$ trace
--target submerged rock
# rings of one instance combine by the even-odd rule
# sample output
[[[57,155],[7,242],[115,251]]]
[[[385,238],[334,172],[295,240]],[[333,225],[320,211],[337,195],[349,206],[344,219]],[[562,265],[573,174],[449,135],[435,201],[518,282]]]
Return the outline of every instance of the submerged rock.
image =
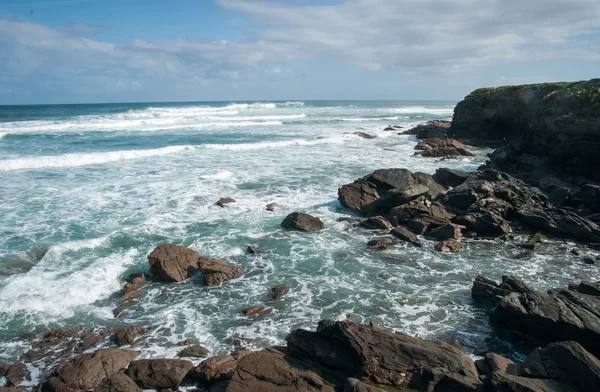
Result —
[[[250,307],[243,310],[242,314],[247,317],[255,317],[269,313],[272,311],[272,308],[269,308],[261,306],[253,306],[255,307]]]
[[[353,134],[361,138],[368,139],[373,139],[377,138],[376,136],[363,132],[353,132]]]
[[[199,254],[194,250],[178,245],[165,243],[157,247],[148,257],[150,267],[150,271],[156,278],[165,282],[179,282],[183,281],[194,274],[198,268],[198,264]]]
[[[226,197],[219,199],[215,204],[220,206],[221,208],[225,207],[225,205],[233,203],[237,202],[236,201],[235,199],[229,197]]]
[[[459,242],[453,239],[447,239],[449,240],[442,241],[436,244],[434,248],[437,251],[444,252],[457,253],[463,250],[464,249],[463,245]]]
[[[308,214],[297,212],[295,212],[288,215],[281,224],[283,228],[290,230],[295,230],[309,232],[322,230],[324,228],[324,224],[320,219],[315,217]]]
[[[399,241],[393,238],[388,237],[384,237],[382,238],[378,238],[371,240],[367,242],[367,246],[368,246],[378,251],[382,251],[392,246],[399,244]]]
[[[291,287],[288,285],[278,285],[271,288],[271,292],[269,298],[271,301],[276,300],[282,297],[289,292]]]
[[[247,248],[247,252],[250,254],[258,254],[262,253],[261,249],[255,246],[248,246]]]

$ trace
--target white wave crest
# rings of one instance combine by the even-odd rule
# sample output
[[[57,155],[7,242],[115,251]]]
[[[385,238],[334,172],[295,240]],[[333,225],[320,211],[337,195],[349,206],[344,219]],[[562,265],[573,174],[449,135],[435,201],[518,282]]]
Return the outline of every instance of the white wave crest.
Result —
[[[390,110],[395,113],[406,114],[424,114],[445,115],[449,115],[453,114],[454,108],[433,108],[422,106],[408,106],[410,107],[394,108]]]
[[[21,158],[0,161],[0,171],[9,171],[27,169],[54,168],[59,167],[72,167],[99,164],[157,156],[170,154],[194,148],[194,146],[186,145],[172,146],[157,149],[116,151],[89,153],[76,153],[53,156],[44,156]]]

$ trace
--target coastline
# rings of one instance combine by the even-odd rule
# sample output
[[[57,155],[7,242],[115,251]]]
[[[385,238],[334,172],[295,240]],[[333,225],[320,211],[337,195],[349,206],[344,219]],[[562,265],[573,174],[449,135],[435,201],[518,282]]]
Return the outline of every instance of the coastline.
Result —
[[[282,390],[282,384],[291,390],[377,390],[382,385],[402,389],[410,386],[419,390],[502,390],[498,385],[525,385],[533,390],[542,390],[549,379],[558,384],[577,385],[571,378],[539,374],[529,370],[510,371],[517,365],[488,354],[478,367],[463,354],[445,343],[422,341],[415,342],[405,335],[384,332],[377,325],[365,326],[349,321],[334,323],[323,321],[317,334],[306,332],[293,332],[288,339],[288,349],[276,348],[250,353],[240,350],[229,356],[214,356],[198,368],[187,362],[179,362],[175,365],[156,362],[156,367],[169,374],[184,374],[167,385],[154,384],[148,370],[126,371],[143,388],[175,388],[188,377],[189,384],[216,390]],[[576,211],[567,203],[578,199],[580,190],[572,191],[561,206],[556,197],[546,197],[522,182],[495,170],[493,162],[477,174],[443,171],[427,178],[409,173],[388,172],[383,177],[358,179],[358,185],[340,189],[340,203],[355,210],[350,219],[363,214],[370,216],[369,220],[354,222],[387,233],[405,225],[414,230],[396,230],[395,237],[417,244],[417,235],[434,236],[440,241],[459,240],[470,230],[480,240],[503,237],[512,244],[525,245],[524,249],[535,252],[543,241],[524,239],[539,229],[558,237],[576,236],[582,242],[598,242],[598,229],[595,223],[578,214],[582,211],[592,217],[595,213],[593,200]],[[206,280],[217,284],[239,276],[240,271],[229,265],[209,260],[196,265],[206,278],[216,273],[215,278]],[[423,351],[415,351],[403,362],[395,362],[395,352],[403,343],[398,342],[399,336],[410,341],[411,345],[435,345],[433,351],[450,352],[451,358],[440,359],[433,354],[421,358]],[[81,389],[106,388],[110,390],[130,390],[121,385],[133,386],[122,374],[119,381],[112,378],[131,361],[129,357],[108,373],[96,378],[96,385],[87,384]],[[74,380],[59,371],[57,380],[40,385],[41,390],[67,390],[80,381],[82,363],[80,358],[69,365],[77,375]],[[260,373],[271,367],[294,367],[295,361],[302,361],[307,373],[287,371],[289,377],[282,381],[280,372],[275,375]],[[568,345],[565,350],[585,356],[592,375],[600,369],[598,361],[580,346]],[[194,266],[201,255],[191,253],[186,262],[176,268],[175,281],[188,279],[188,266]],[[167,275],[153,267],[158,262],[166,266],[176,259],[179,264],[181,258],[167,255],[163,261],[150,261],[150,271],[154,277]],[[132,279],[127,294],[143,289],[144,281]],[[511,227],[514,210],[518,211],[518,219],[530,227],[523,231],[520,226]],[[81,346],[72,346],[94,352],[85,342],[93,336],[77,335]],[[430,143],[424,152],[441,148],[465,149],[461,146],[435,145]],[[421,215],[432,216],[442,221],[412,223]],[[460,150],[440,150],[438,157],[462,155]],[[91,340],[110,342],[110,336],[102,333]],[[445,211],[432,213],[432,205],[437,202]],[[332,348],[329,344],[339,338],[344,343]],[[394,363],[387,368],[373,358]],[[403,206],[402,211],[384,216],[392,209]],[[580,186],[587,195],[591,183]],[[356,342],[369,342],[357,351]],[[374,352],[365,355],[365,347],[373,348]],[[264,367],[256,367],[253,361],[264,362]],[[496,200],[489,200],[489,193],[497,195]],[[343,363],[348,355],[355,362]],[[255,386],[240,386],[241,380]],[[377,373],[385,367],[387,376]],[[520,293],[534,295],[530,289]],[[291,228],[306,227],[295,223]],[[343,189],[358,191],[346,194]],[[418,224],[422,232],[414,233]],[[548,361],[557,360],[551,354]],[[565,222],[573,222],[567,226],[561,226]],[[504,366],[490,365],[502,362]],[[495,184],[490,192],[489,184]]]

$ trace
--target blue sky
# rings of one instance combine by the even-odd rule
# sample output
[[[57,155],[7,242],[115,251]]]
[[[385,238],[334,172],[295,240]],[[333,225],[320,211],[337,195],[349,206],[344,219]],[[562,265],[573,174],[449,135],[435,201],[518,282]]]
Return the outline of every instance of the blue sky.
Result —
[[[565,80],[581,80],[600,76],[600,5],[597,0],[452,0],[357,0],[335,1],[299,0],[262,1],[242,0],[80,0],[0,0],[0,104],[154,101],[316,99],[405,99],[458,100],[477,87]]]

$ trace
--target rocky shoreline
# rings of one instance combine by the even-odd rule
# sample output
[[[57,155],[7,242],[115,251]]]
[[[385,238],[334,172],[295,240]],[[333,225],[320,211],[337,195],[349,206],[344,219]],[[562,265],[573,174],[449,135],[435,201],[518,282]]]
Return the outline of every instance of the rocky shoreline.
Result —
[[[210,356],[209,350],[190,339],[179,343],[177,358],[138,359],[140,352],[130,349],[154,327],[150,326],[130,326],[108,330],[54,330],[31,339],[31,348],[18,364],[0,365],[0,391],[34,390],[67,392],[81,390],[120,391],[196,389],[210,391],[579,391],[600,390],[600,310],[600,282],[582,282],[543,293],[533,289],[517,277],[506,275],[500,284],[483,276],[474,277],[472,296],[477,305],[489,311],[490,320],[496,327],[521,333],[540,344],[519,364],[490,351],[474,359],[463,352],[459,343],[423,339],[387,330],[372,322],[368,326],[348,320],[340,321],[322,320],[315,331],[291,330],[284,346],[275,346],[252,352],[240,346],[228,355]],[[405,242],[417,247],[429,246],[422,239],[435,239],[435,251],[451,253],[465,252],[464,239],[514,241],[523,250],[513,258],[528,259],[549,237],[568,239],[587,244],[581,261],[592,265],[599,262],[595,248],[600,242],[600,192],[597,156],[587,149],[600,147],[600,101],[597,96],[600,79],[581,83],[536,85],[477,90],[456,106],[452,122],[434,121],[401,133],[415,135],[420,140],[415,149],[422,158],[454,159],[473,155],[471,146],[498,147],[488,162],[476,172],[464,172],[441,167],[432,175],[396,168],[378,170],[338,189],[339,203],[354,215],[344,218],[350,230],[360,228],[381,235],[365,245],[378,252]],[[200,255],[197,251],[180,245],[163,243],[148,255],[149,271],[128,276],[114,314],[117,318],[144,295],[144,285],[151,279],[164,285],[187,280],[200,272],[207,286],[219,286],[244,275],[242,267]],[[310,233],[324,229],[320,218],[296,211],[283,219],[282,228]],[[271,311],[269,304],[290,292],[290,286],[285,282],[273,287],[263,303],[242,310],[247,318],[263,317]],[[216,203],[223,208],[236,200],[223,197]],[[256,255],[262,251],[250,244],[248,252]],[[33,363],[41,374],[31,374]],[[277,205],[269,204],[266,210],[273,211]]]

